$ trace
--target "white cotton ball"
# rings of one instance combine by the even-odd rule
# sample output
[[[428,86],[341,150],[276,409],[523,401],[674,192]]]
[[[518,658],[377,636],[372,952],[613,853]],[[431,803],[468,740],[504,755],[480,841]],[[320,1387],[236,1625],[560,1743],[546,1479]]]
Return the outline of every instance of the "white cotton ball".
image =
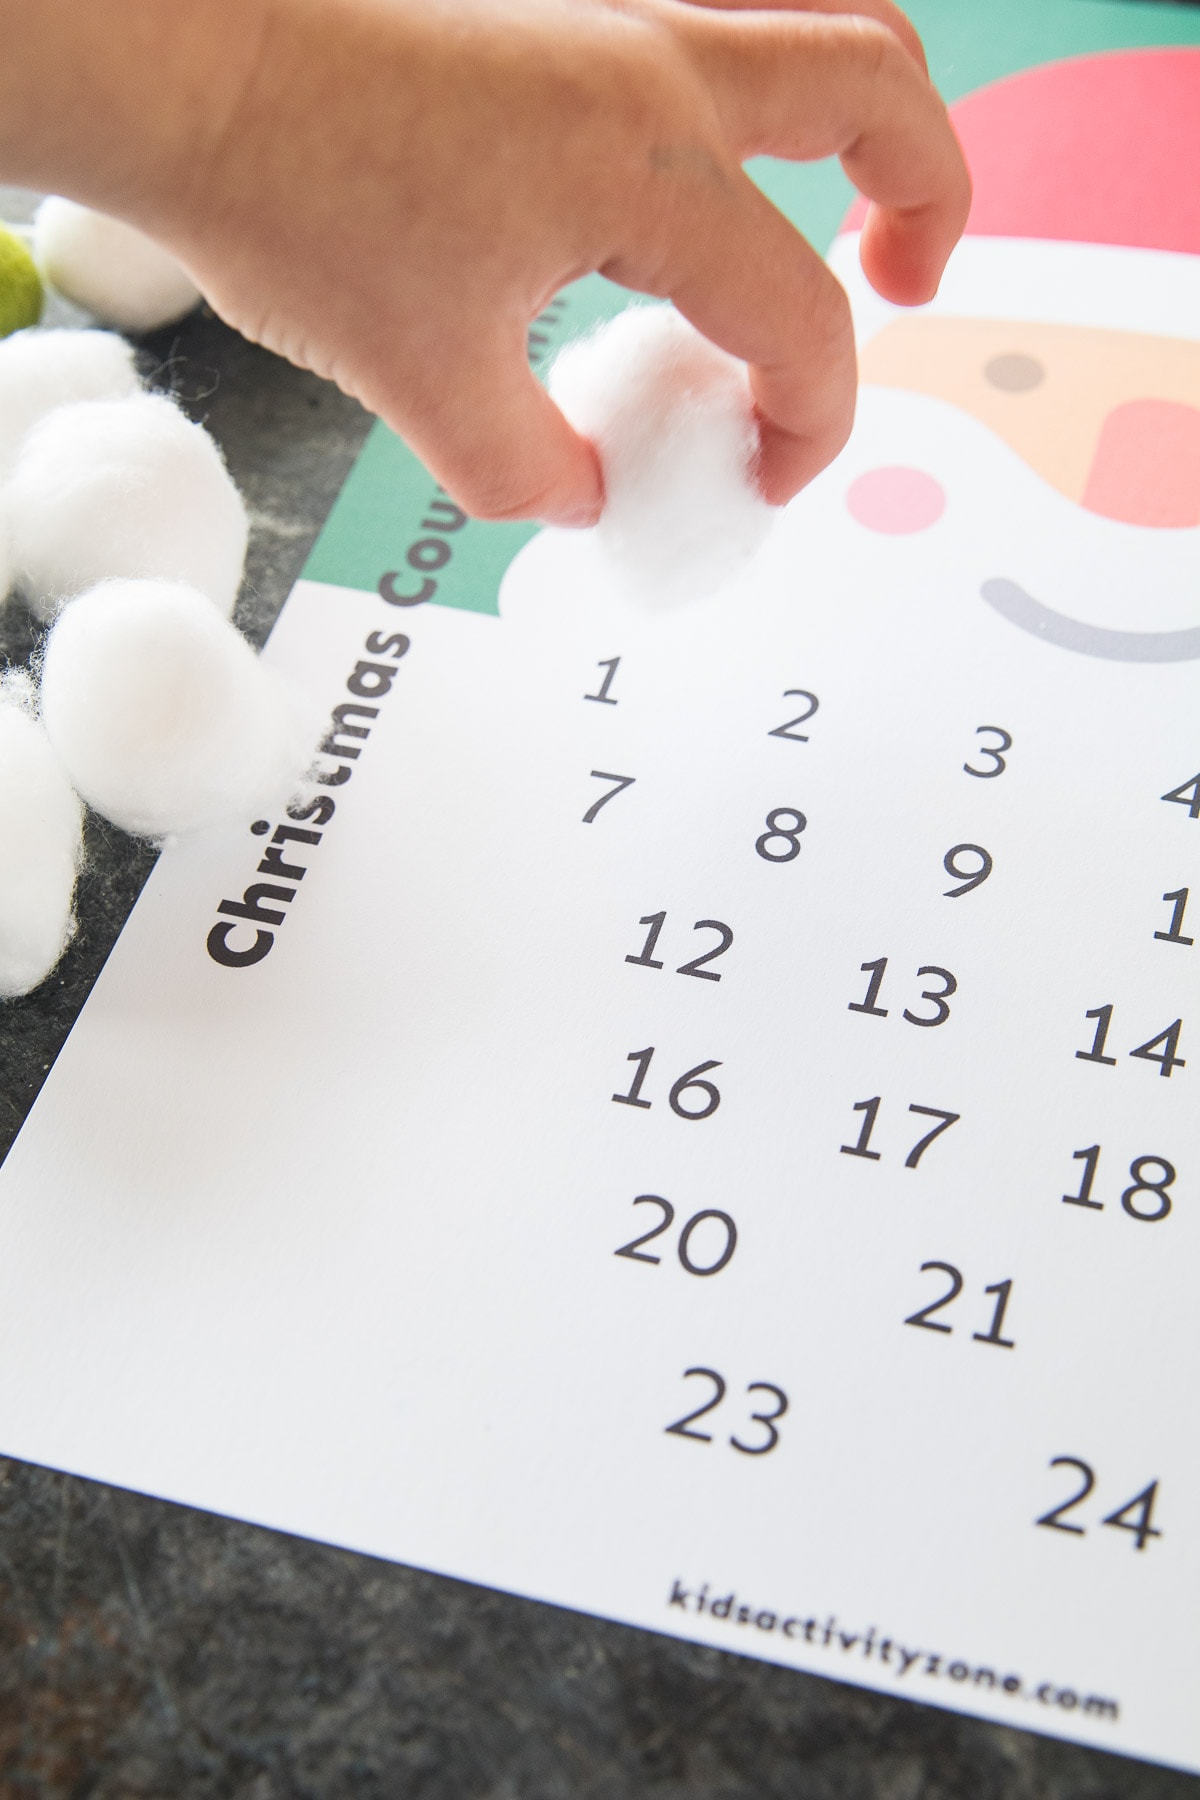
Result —
[[[200,593],[179,583],[109,580],[65,606],[48,639],[42,672],[42,714],[51,742],[80,794],[107,819],[132,832],[155,837],[268,813],[287,803],[312,757],[316,731],[306,708],[289,687]]]
[[[776,515],[759,494],[753,475],[759,437],[745,365],[707,341],[670,306],[634,306],[560,353],[549,376],[550,393],[574,427],[597,446],[607,497],[595,537],[627,588],[647,599],[672,601],[709,594],[755,552]]]
[[[11,536],[7,521],[3,491],[0,489],[0,602],[6,597],[12,587],[13,563]]]
[[[56,195],[43,201],[34,218],[33,255],[44,279],[64,296],[100,320],[124,330],[143,332],[177,321],[193,309],[201,297],[197,286],[172,254],[135,227]]]
[[[0,339],[0,478],[10,469],[28,431],[53,409],[72,402],[121,399],[140,391],[132,347],[113,332],[31,328]]]
[[[60,600],[110,577],[180,580],[201,590],[227,616],[232,613],[244,565],[249,526],[244,505],[213,440],[164,396],[141,394],[125,400],[62,406],[48,416],[27,436],[6,493],[16,576],[35,612],[47,620]]]
[[[73,931],[72,901],[81,847],[82,808],[32,709],[32,688],[10,678],[0,684],[0,876],[0,998],[23,996],[45,979],[57,963]]]

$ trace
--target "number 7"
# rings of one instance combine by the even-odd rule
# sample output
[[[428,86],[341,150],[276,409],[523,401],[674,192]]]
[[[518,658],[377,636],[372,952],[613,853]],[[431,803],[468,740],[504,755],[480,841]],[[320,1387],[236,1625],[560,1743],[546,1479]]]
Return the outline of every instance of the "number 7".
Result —
[[[941,1121],[914,1146],[905,1161],[905,1167],[916,1169],[924,1152],[941,1133],[959,1119],[961,1115],[929,1107],[914,1104],[909,1106],[909,1111],[917,1114],[934,1117]]]
[[[592,778],[614,782],[616,785],[598,799],[584,814],[582,822],[587,823],[593,822],[602,807],[618,793],[634,783],[636,778],[626,777],[611,773],[593,770],[590,774]]]

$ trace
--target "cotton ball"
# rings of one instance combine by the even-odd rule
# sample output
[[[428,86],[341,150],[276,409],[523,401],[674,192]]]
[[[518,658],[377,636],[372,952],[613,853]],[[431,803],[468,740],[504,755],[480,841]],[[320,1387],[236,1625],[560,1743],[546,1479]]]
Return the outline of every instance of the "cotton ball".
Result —
[[[27,436],[7,491],[16,576],[34,610],[43,620],[52,616],[58,601],[112,576],[182,581],[201,590],[227,617],[233,611],[244,563],[249,528],[243,503],[210,436],[163,396],[140,394],[124,400],[61,406]]]
[[[195,308],[201,293],[174,256],[135,227],[56,195],[42,202],[34,219],[34,255],[45,279],[62,294],[101,321],[126,331],[145,332],[176,321]]]
[[[34,261],[25,245],[17,235],[0,225],[0,337],[36,324],[41,315],[43,300],[42,284]]]
[[[597,446],[607,495],[595,538],[624,583],[637,597],[674,602],[712,592],[756,551],[776,516],[757,491],[753,470],[760,439],[745,365],[707,341],[670,306],[634,306],[560,353],[550,374],[549,391],[572,425]]]
[[[118,399],[138,393],[140,387],[131,346],[113,332],[30,329],[0,340],[0,476],[4,475],[14,462],[21,443],[31,428],[51,410],[71,402]]]
[[[6,597],[12,585],[12,552],[11,535],[8,525],[4,502],[3,490],[0,490],[0,602]]]
[[[73,930],[72,902],[81,846],[82,809],[32,707],[32,687],[9,677],[0,683],[0,838],[5,850],[0,862],[0,998],[23,996],[45,979],[57,963]]]
[[[102,815],[130,832],[157,837],[269,812],[287,803],[312,757],[315,723],[287,683],[259,659],[249,644],[197,590],[173,582],[114,580],[100,584],[64,607],[48,639],[42,673],[42,715],[51,742],[79,793]]]

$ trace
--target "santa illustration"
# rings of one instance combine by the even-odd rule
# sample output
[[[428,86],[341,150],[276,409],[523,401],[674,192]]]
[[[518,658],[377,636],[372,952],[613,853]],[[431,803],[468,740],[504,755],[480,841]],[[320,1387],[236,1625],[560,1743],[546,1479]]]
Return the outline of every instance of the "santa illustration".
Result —
[[[979,598],[1013,624],[1067,651],[1124,661],[1163,662],[1200,658],[1200,181],[1200,49],[1167,49],[1093,55],[1032,69],[972,94],[951,111],[974,173],[975,197],[969,226],[933,306],[905,314],[874,296],[857,267],[861,205],[852,211],[830,257],[852,296],[859,339],[864,423],[874,451],[883,437],[902,454],[855,476],[846,495],[851,514],[866,529],[895,535],[953,527],[956,500],[969,485],[987,485],[1003,531],[1001,561],[979,584]],[[940,417],[932,462],[915,463],[904,453],[931,407]]]

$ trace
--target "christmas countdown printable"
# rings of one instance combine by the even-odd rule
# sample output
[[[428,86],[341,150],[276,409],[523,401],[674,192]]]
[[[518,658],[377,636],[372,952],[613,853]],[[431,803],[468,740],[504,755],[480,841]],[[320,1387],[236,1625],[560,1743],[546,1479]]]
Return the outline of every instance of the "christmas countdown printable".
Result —
[[[586,536],[474,525],[385,433],[373,440],[265,651],[330,714],[311,798],[284,814],[167,847],[0,1174],[0,1446],[8,1454],[892,1694],[1200,1772],[1200,1462],[1195,1271],[1200,1250],[1200,368],[1200,26],[1163,9],[1048,0],[954,113],[976,173],[976,212],[935,304],[909,315],[880,302],[859,274],[853,211],[830,253],[854,305],[863,387],[850,446],[787,510],[752,565],[712,597],[663,611],[614,593]],[[537,354],[626,298],[593,281],[560,297],[534,331]],[[945,8],[915,9],[935,45]]]

